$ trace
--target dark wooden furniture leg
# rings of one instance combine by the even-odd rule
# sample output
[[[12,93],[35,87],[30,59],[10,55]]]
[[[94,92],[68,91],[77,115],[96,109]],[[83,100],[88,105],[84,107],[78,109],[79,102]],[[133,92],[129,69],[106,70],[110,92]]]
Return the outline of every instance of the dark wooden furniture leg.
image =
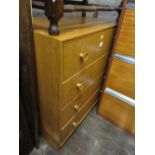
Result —
[[[82,4],[83,2],[83,5],[87,5],[88,4],[88,0],[83,0]],[[85,17],[86,15],[86,11],[82,11],[82,16]]]
[[[63,0],[54,0],[56,1],[49,0],[45,0],[45,14],[48,18],[50,22],[49,28],[48,30],[50,34],[54,35],[58,35],[59,33],[59,29],[58,22],[63,15],[64,9],[64,4]]]

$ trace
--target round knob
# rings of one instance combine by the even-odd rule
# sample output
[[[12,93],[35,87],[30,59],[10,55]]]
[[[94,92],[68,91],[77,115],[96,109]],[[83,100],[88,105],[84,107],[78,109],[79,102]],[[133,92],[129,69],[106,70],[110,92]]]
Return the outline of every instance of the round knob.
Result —
[[[78,83],[76,84],[77,88],[81,91],[84,90],[85,87],[83,83]]]
[[[77,124],[78,123],[74,122],[71,124],[75,127],[77,127]]]
[[[100,37],[100,39],[103,39],[104,37],[103,33]]]
[[[99,44],[99,48],[102,48],[104,44],[105,43],[101,42]]]
[[[74,105],[74,108],[77,112],[79,110],[79,106],[78,105]]]
[[[86,62],[88,58],[88,53],[84,52],[80,53],[80,59],[84,62]]]

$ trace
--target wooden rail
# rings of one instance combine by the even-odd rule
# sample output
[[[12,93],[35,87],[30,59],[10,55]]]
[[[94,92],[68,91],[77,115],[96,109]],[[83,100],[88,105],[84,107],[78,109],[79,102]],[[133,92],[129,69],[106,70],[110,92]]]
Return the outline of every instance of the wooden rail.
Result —
[[[48,27],[49,34],[54,35],[58,35],[59,33],[58,21],[59,21],[62,16],[63,16],[64,12],[73,12],[75,11],[82,12],[82,16],[86,16],[86,12],[90,12],[107,11],[120,11],[121,9],[121,7],[111,6],[104,5],[92,4],[88,4],[88,1],[86,0],[81,1],[61,0],[57,0],[53,1],[49,0],[33,0],[32,3],[32,5],[34,8],[43,9],[45,10],[45,14],[48,18],[50,22],[49,29]]]

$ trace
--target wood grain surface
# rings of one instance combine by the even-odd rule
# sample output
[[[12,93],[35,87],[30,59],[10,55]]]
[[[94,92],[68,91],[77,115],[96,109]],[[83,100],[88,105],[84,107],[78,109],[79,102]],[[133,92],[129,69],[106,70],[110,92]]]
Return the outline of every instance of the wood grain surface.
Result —
[[[114,32],[114,28],[110,28],[112,29],[109,29],[102,31],[78,38],[74,39],[64,42],[63,47],[64,50],[63,55],[63,79],[65,80],[74,74],[80,71],[81,70],[85,67],[89,65],[97,59],[104,55],[108,54],[110,51],[110,46]]]
[[[115,90],[125,95],[134,99],[135,97],[135,66],[134,64],[130,64],[114,58],[112,63],[111,67],[106,84],[106,86]]]
[[[81,37],[107,29],[111,28],[116,26],[116,22],[105,22],[100,20],[96,18],[88,17],[87,18],[76,16],[68,16],[70,17],[66,17],[62,18],[62,19],[59,24],[60,26],[59,25],[60,30],[60,34],[57,36],[50,36],[47,31],[48,25],[49,24],[48,20],[44,17],[35,17],[33,18],[33,22],[34,30],[37,31],[43,35],[44,35],[50,38],[56,39],[60,41],[64,41],[73,39],[79,37]]]
[[[34,35],[36,54],[37,74],[38,80],[41,122],[42,133],[49,143],[56,148],[60,148],[78,126],[85,117],[90,110],[94,105],[99,95],[95,95],[100,88],[99,84],[103,81],[101,77],[96,83],[96,78],[103,75],[105,71],[105,64],[106,64],[114,30],[115,23],[106,23],[100,22],[100,24],[94,23],[94,18],[89,18],[85,20],[82,18],[73,18],[73,20],[69,18],[64,21],[62,20],[60,27],[63,30],[59,36],[52,36],[48,34],[46,29],[44,28],[48,26],[47,19],[42,18],[34,19]],[[84,50],[82,54],[84,57],[85,62],[81,62],[80,57],[81,51],[84,47],[85,51]],[[80,106],[79,111],[73,110],[72,107],[76,106]],[[75,121],[71,123],[72,124],[67,127],[71,120],[75,117]],[[96,51],[92,49],[99,46]],[[82,104],[84,104],[86,108],[82,108]],[[87,58],[85,52],[89,54]],[[81,65],[81,63],[86,63],[85,65]],[[102,44],[103,40],[105,42]]]
[[[120,32],[117,43],[115,52],[120,54],[124,54],[126,55],[133,56],[134,58],[135,54],[135,10],[133,9],[126,9],[122,24],[120,31]]]
[[[135,107],[128,104],[127,103],[108,94],[104,93],[102,97],[101,102],[99,109],[99,113],[106,118],[120,127],[124,129],[133,134],[135,133]]]

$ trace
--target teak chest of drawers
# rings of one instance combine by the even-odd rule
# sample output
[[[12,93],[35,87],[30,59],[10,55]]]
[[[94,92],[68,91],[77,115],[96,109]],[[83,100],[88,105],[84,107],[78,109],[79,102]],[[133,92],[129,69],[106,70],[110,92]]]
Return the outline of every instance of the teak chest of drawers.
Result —
[[[133,2],[129,2],[126,9],[125,10],[122,20],[120,24],[120,29],[117,30],[118,37],[116,40],[116,44],[114,44],[114,49],[111,59],[111,63],[106,81],[104,84],[105,90],[104,88],[103,94],[101,98],[99,109],[99,113],[106,118],[120,127],[133,134],[135,134],[135,13],[134,4]]]
[[[39,93],[41,125],[42,133],[47,140],[52,145],[57,148],[61,147],[64,143],[78,126],[98,100],[98,96],[104,73],[110,47],[112,40],[114,32],[115,27],[115,23],[103,23],[91,18],[86,18],[84,21],[81,17],[72,19],[67,20],[67,19],[62,20],[60,27],[61,34],[58,36],[50,36],[47,31],[48,24],[46,19],[42,18],[37,18],[33,20],[34,30],[34,34],[36,57],[37,70]],[[69,23],[70,20],[73,23]]]

